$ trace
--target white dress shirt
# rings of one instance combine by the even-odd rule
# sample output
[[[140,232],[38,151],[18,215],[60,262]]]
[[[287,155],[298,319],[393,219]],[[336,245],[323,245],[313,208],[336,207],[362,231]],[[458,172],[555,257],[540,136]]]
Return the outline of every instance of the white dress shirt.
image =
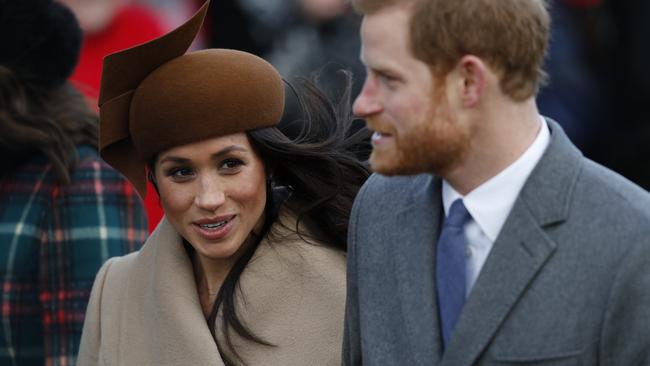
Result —
[[[541,158],[550,141],[550,133],[545,120],[540,115],[541,125],[539,133],[531,145],[516,161],[496,175],[463,197],[447,181],[443,181],[442,196],[445,215],[447,215],[451,205],[457,198],[462,198],[465,205],[472,218],[465,225],[464,230],[468,243],[466,269],[466,296],[469,294],[514,204],[527,179]]]

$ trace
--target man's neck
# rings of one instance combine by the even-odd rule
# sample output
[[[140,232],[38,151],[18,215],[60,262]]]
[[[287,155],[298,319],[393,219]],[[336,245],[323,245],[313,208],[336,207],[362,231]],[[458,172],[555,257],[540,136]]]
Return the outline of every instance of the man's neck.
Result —
[[[535,103],[532,99],[522,103],[505,103],[482,113],[480,119],[476,121],[476,129],[470,145],[470,149],[462,163],[456,168],[442,175],[457,191],[464,196],[505,169],[518,159],[533,143],[539,132],[541,124],[538,111]]]

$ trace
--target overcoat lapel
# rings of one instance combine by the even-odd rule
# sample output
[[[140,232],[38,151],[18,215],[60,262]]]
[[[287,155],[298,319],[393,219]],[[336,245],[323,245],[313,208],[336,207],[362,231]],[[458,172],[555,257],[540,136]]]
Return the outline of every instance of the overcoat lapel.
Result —
[[[532,173],[519,196],[491,251],[461,314],[441,364],[445,366],[468,366],[473,364],[482,354],[507,316],[556,249],[557,244],[548,237],[544,230],[548,225],[560,223],[566,219],[574,186],[580,171],[582,155],[570,142],[559,126],[555,122],[548,120],[548,124],[551,131],[551,141],[544,155]]]
[[[126,328],[137,333],[124,337],[124,341],[129,342],[137,341],[148,343],[144,349],[157,351],[152,354],[151,365],[175,365],[191,363],[198,365],[223,366],[224,365],[203,314],[199,301],[190,261],[179,236],[167,220],[163,220],[150,239],[152,245],[145,245],[138,259],[140,263],[134,267],[144,269],[131,284],[128,297],[143,297],[144,302],[134,301],[134,305],[142,303],[141,308],[128,312],[133,319]],[[136,349],[126,345],[123,349]],[[132,326],[139,323],[143,325],[139,327]]]
[[[505,318],[555,249],[555,244],[545,234],[520,201],[514,208],[508,221],[494,246],[466,303],[446,351],[442,365],[451,366],[471,365],[488,344]]]
[[[442,210],[441,199],[441,180],[430,176],[418,176],[411,188],[414,190],[410,199],[401,210],[395,212],[397,230],[391,232],[393,237],[387,239],[393,243],[395,271],[398,283],[400,302],[411,349],[410,353],[416,357],[415,361],[417,365],[430,365],[432,360],[438,360],[440,356],[440,336],[438,330],[438,312],[435,297],[435,279],[434,275],[435,251],[435,245],[438,235]]]
[[[279,219],[283,225],[272,225],[272,241],[262,240],[239,280],[236,304],[239,317],[256,334],[278,347],[271,347],[246,341],[235,333],[231,333],[233,344],[249,365],[265,365],[302,366],[312,361],[315,365],[332,365],[340,362],[340,343],[343,330],[345,291],[345,256],[341,251],[314,243],[306,243],[293,229],[297,219],[292,213],[281,211]],[[108,315],[102,318],[112,323],[104,325],[107,329],[107,342],[119,342],[103,347],[111,352],[110,360],[117,360],[110,364],[143,366],[154,365],[170,366],[181,365],[224,366],[223,360],[212,336],[200,305],[191,262],[181,238],[167,220],[163,219],[140,252],[113,264],[121,267],[119,273],[111,276],[118,284],[112,284],[112,292],[105,292]],[[221,327],[217,322],[216,332],[221,344],[225,344]],[[305,226],[299,231],[310,239],[311,235]],[[234,356],[224,347],[223,355]]]

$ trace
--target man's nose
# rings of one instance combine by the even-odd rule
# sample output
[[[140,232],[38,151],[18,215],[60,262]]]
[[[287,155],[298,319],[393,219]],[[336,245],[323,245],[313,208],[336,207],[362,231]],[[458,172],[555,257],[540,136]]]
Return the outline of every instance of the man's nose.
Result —
[[[373,81],[367,78],[360,93],[355,100],[353,106],[353,112],[355,116],[363,118],[377,113],[381,112],[382,107],[377,97],[377,93],[376,88]]]

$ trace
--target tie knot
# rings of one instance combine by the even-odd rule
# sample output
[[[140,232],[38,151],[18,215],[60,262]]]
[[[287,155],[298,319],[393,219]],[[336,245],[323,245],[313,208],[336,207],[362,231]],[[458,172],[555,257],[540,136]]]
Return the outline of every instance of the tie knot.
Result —
[[[451,206],[447,217],[445,221],[445,225],[460,228],[469,220],[471,216],[467,210],[462,200],[463,199],[458,199],[453,202]]]

